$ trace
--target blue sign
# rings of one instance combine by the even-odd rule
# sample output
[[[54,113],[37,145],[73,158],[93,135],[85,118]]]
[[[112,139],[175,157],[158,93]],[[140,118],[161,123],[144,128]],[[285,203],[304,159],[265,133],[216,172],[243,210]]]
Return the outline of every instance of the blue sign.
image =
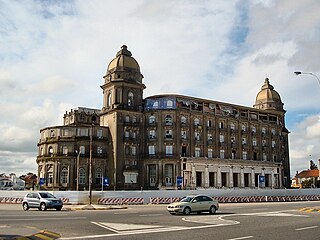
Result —
[[[183,177],[179,176],[177,176],[177,185],[180,186],[181,186],[183,181]]]
[[[259,176],[259,183],[264,183],[265,181],[265,176]]]
[[[109,186],[109,181],[108,177],[103,177],[103,186]]]
[[[45,178],[40,178],[39,181],[39,185],[42,186],[45,184]]]

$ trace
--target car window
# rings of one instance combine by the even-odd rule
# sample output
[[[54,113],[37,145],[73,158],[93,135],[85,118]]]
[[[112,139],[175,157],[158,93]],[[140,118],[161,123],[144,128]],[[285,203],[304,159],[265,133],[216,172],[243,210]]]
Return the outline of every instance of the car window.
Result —
[[[202,197],[200,196],[198,196],[195,198],[196,202],[201,202],[202,201]]]
[[[206,196],[202,196],[202,201],[212,201],[212,199]]]
[[[28,193],[26,197],[29,198],[33,198],[33,193]]]
[[[190,202],[193,198],[189,196],[185,196],[187,197],[183,197],[180,201],[181,202]]]
[[[54,196],[52,194],[48,193],[39,193],[42,198],[54,198]]]
[[[33,193],[32,196],[32,198],[38,198],[38,194],[37,193]]]

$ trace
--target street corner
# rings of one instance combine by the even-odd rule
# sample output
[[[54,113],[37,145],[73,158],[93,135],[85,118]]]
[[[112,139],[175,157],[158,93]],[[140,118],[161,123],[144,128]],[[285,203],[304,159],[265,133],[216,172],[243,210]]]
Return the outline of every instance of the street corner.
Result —
[[[299,209],[299,211],[308,212],[316,212],[320,213],[320,207],[314,208],[313,208],[305,207],[307,208],[303,208]]]

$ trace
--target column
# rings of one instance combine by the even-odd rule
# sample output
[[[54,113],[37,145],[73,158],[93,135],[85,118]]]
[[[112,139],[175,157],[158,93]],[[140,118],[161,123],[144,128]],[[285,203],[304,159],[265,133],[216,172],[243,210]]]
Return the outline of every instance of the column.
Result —
[[[204,187],[207,188],[209,187],[209,170],[207,165],[206,164],[204,175]]]
[[[219,168],[218,166],[217,179],[217,187],[220,188],[222,187],[221,170],[220,166]]]
[[[275,188],[275,180],[274,173],[274,169],[272,169],[271,176],[271,187],[272,189]]]
[[[159,162],[158,169],[159,173],[158,174],[158,188],[160,189],[162,188],[163,178],[163,165],[161,159]]]
[[[265,176],[265,169],[263,167],[261,171],[261,176]],[[265,181],[264,183],[261,187],[265,188]],[[266,179],[265,180],[266,182]]]
[[[244,169],[242,166],[240,169],[240,187],[243,188],[244,188],[245,184],[244,183]]]
[[[194,164],[192,164],[192,180],[191,185],[194,189],[196,186],[196,169]]]
[[[252,166],[251,179],[251,188],[255,188],[255,170]],[[259,183],[259,180],[258,181]]]
[[[233,184],[234,186],[233,181],[233,166],[231,166],[229,170],[229,187],[232,188],[233,188]]]

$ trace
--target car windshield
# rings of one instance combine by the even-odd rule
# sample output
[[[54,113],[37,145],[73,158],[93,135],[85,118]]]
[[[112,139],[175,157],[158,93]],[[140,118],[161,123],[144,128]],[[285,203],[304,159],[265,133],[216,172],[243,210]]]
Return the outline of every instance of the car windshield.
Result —
[[[48,193],[39,193],[42,198],[55,198],[52,194]]]
[[[183,197],[180,201],[181,202],[189,202],[194,198],[190,196],[185,196],[187,197]]]

